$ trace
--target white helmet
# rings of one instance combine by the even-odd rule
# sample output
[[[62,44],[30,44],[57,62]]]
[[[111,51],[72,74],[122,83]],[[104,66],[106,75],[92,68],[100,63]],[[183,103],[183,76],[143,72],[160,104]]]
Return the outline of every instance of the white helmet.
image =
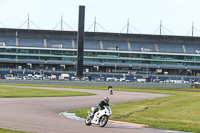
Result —
[[[106,97],[104,98],[104,102],[108,104],[109,103],[109,99],[110,98]]]

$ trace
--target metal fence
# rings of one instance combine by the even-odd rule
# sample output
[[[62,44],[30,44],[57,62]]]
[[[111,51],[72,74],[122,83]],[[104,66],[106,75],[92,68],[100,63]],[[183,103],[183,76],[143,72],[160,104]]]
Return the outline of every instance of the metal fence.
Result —
[[[110,85],[114,87],[126,87],[149,88],[191,88],[194,86],[191,84],[187,84],[169,83],[147,83],[129,82],[104,82],[86,81],[63,81],[55,80],[57,81],[51,80],[0,80],[0,83],[3,84],[30,84],[47,85],[58,85],[75,86],[101,86],[106,87]]]

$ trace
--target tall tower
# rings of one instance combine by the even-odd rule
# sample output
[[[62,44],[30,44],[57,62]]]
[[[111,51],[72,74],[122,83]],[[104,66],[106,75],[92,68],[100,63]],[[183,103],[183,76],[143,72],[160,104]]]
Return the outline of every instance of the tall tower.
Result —
[[[85,13],[85,6],[79,6],[79,18],[78,27],[77,42],[78,46],[77,53],[77,76],[80,80],[83,76],[83,57],[84,41],[84,29]]]

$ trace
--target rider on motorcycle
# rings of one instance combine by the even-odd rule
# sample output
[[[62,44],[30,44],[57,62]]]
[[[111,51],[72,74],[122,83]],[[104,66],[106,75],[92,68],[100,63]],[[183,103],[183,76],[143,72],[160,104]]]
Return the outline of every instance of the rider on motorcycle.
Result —
[[[111,88],[113,87],[109,85],[108,88],[108,92],[110,88]]]
[[[95,113],[99,111],[100,110],[104,109],[104,106],[109,106],[109,98],[107,97],[105,97],[104,100],[100,101],[99,105],[96,107],[91,115],[91,118],[93,118]]]

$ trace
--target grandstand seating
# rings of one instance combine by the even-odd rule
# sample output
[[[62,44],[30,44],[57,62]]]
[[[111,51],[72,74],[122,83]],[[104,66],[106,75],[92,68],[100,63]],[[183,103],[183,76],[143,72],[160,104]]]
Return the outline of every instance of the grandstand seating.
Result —
[[[132,65],[128,63],[121,63],[107,62],[102,63],[105,65],[103,66],[107,66],[118,67],[130,67]]]
[[[130,64],[128,63],[116,63],[116,67],[130,67]]]
[[[22,37],[18,37],[18,43],[20,47],[44,47],[44,42],[43,38],[38,38]],[[109,50],[107,49],[114,50],[125,51],[129,51],[128,47],[128,43],[125,41],[114,41],[106,40],[101,42],[103,42],[103,50]],[[176,53],[184,53],[182,46],[182,44],[172,44],[159,43],[158,45],[157,43],[159,52]],[[144,48],[143,50],[144,52],[149,50],[149,52],[156,52],[155,44],[153,43],[132,42],[131,42],[130,41],[131,50],[133,51],[137,51],[142,52],[142,48]],[[62,44],[62,48],[68,48],[72,49],[72,41],[71,39],[53,38],[48,38],[46,39],[47,43],[47,47],[51,47],[51,44]],[[100,41],[96,40],[85,40],[84,43],[84,48],[86,49],[90,49],[101,50],[100,45]],[[6,46],[16,46],[16,39],[13,35],[12,37],[8,36],[0,36],[0,42],[5,42],[6,44]],[[186,52],[189,54],[196,54],[196,50],[200,50],[200,46],[197,44],[184,44],[186,49]],[[73,40],[75,41],[75,48],[77,48],[77,40]],[[173,45],[173,49],[171,48],[172,46]]]
[[[200,70],[200,66],[188,66],[186,67],[190,70]]]
[[[158,45],[158,49],[159,51],[158,52],[175,53],[184,53],[182,46],[182,44],[171,44],[159,43]]]
[[[186,52],[189,54],[197,54],[196,51],[197,50],[199,50],[200,52],[200,45],[196,44],[185,44]]]
[[[44,47],[44,42],[43,38],[37,38],[23,37],[18,37],[18,46],[23,47]]]
[[[107,41],[102,41],[103,43],[103,49],[106,50],[110,50],[119,51],[117,50],[122,51],[129,51],[128,48],[128,43],[125,41],[115,41],[105,40]]]
[[[7,62],[5,63],[10,62],[13,63],[11,62],[16,62],[16,59],[4,58],[0,58],[0,62]]]
[[[73,65],[73,61],[63,61],[59,60],[61,61],[57,60],[47,60],[47,64],[58,64],[69,65]]]
[[[54,38],[48,38],[46,39],[47,43],[47,47],[51,48],[52,46],[53,45],[62,44],[62,48],[72,49],[72,40],[70,39]]]
[[[156,64],[147,64],[147,67],[150,68],[158,68],[158,65]]]
[[[123,41],[125,42],[119,41],[118,44],[119,50],[122,51],[129,51],[128,46],[128,42]]]
[[[155,44],[153,43],[148,43],[134,42],[130,42],[131,47],[132,51],[147,52],[156,52]],[[145,51],[142,51],[142,47],[143,49]]]
[[[139,68],[137,67],[142,68],[158,68],[158,65],[156,64],[143,64],[135,63],[131,64],[127,63],[117,63],[107,62],[102,63],[105,65],[103,66],[110,66],[115,67],[113,66],[120,67],[132,67]]]
[[[185,69],[187,68],[183,65],[168,65],[162,64],[161,63],[160,68],[165,69]]]
[[[5,42],[6,44],[6,46],[16,46],[16,38],[12,36],[13,37],[5,36],[0,36],[0,42]]]
[[[158,65],[156,64],[144,64],[134,63],[133,62],[132,67],[138,68],[136,67],[143,68],[158,68]]]
[[[100,41],[94,40],[85,40],[84,43],[84,49],[89,49],[98,50],[102,49],[100,47]]]
[[[103,62],[104,66],[110,66],[115,67],[116,65],[116,63],[110,62],[104,62],[104,64]]]
[[[105,65],[103,66],[107,66],[118,67],[130,67],[130,64],[128,63],[121,63],[107,62],[102,63]]]
[[[93,62],[85,61],[84,60],[83,65],[92,66],[101,66],[103,64],[100,62]]]
[[[43,65],[44,61],[44,60],[30,59],[19,59],[18,62],[21,63],[28,63],[26,62],[31,63],[40,63],[38,64],[42,63]]]

